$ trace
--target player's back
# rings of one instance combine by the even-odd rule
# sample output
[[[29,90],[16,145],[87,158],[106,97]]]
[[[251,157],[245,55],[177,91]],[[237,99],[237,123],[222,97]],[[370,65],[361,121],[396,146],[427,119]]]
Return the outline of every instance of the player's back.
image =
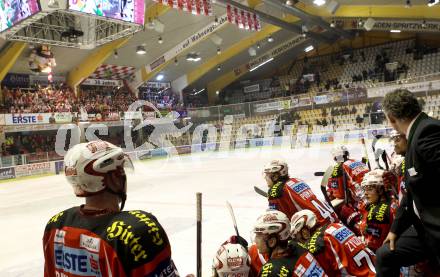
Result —
[[[45,259],[45,276],[152,276],[156,275],[165,276],[175,276],[177,271],[171,258],[171,250],[167,236],[161,225],[153,215],[142,211],[128,211],[98,215],[85,214],[79,207],[73,207],[54,216],[48,222],[43,239]]]
[[[306,209],[313,211],[317,215],[318,221],[320,225],[339,221],[331,206],[326,203],[319,200],[308,185],[302,180],[294,178],[291,178],[284,183],[278,183],[271,187],[268,193],[269,207],[280,211],[286,214],[289,219],[297,212]]]
[[[265,277],[309,277],[307,276],[325,277],[327,276],[324,270],[316,259],[309,252],[298,245],[294,242],[290,242],[289,246],[290,250],[288,255],[284,255],[279,257],[272,257],[268,262],[264,264],[258,276]]]
[[[350,159],[350,160],[345,161],[343,164],[343,168],[349,178],[349,180],[358,184],[361,184],[363,177],[369,170],[368,166],[364,163],[363,162]]]
[[[374,269],[375,256],[373,252],[365,246],[365,244],[350,230],[344,225],[337,223],[333,223],[326,227],[324,232],[325,252],[324,259],[328,261],[332,260],[339,270],[339,274],[334,276],[344,276],[344,274],[361,277],[371,277],[375,276],[375,267]],[[319,262],[323,257],[318,258],[318,254],[316,256]]]

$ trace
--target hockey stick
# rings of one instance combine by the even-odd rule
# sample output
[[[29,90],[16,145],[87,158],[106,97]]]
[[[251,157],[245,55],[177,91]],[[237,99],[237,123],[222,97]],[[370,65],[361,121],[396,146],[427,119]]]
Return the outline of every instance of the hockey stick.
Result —
[[[236,221],[235,215],[233,209],[231,205],[227,200],[226,203],[226,204],[232,219],[235,231],[236,231],[237,237],[239,237],[239,233]]]
[[[327,190],[326,190],[329,178],[330,178],[333,171],[333,166],[329,166],[325,172],[315,172],[315,176],[323,176],[320,187],[324,197],[328,204],[334,209],[334,207],[327,193]],[[322,175],[319,174],[323,173],[322,174]],[[320,175],[317,175],[318,174]]]
[[[365,143],[365,139],[363,138],[362,137],[361,141],[363,145],[364,150],[364,154],[365,158],[367,160],[367,164],[370,171],[371,169],[370,161],[369,161],[367,148]]]
[[[268,196],[267,192],[256,186],[254,186],[254,191],[258,194],[262,196],[267,198]]]
[[[197,194],[196,192],[197,206],[197,277],[202,277],[202,251],[201,247],[202,241],[202,224],[201,226],[202,218],[202,193],[198,192]]]
[[[381,149],[377,149],[377,152],[376,149],[376,145],[379,139],[382,138],[383,135],[376,135],[373,139],[372,144],[372,148],[375,158],[376,163],[379,168],[382,169],[382,168],[379,162],[379,156],[383,153],[379,151],[384,151]],[[371,171],[371,168],[370,169]]]

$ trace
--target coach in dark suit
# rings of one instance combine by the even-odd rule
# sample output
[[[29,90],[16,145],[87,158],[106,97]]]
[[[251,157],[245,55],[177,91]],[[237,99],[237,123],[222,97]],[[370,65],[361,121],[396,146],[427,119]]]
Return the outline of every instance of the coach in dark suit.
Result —
[[[383,108],[389,123],[399,132],[406,135],[408,142],[408,148],[405,157],[405,182],[407,193],[398,209],[390,231],[382,247],[377,250],[376,272],[379,277],[384,276],[388,277],[399,276],[399,267],[408,266],[428,258],[436,264],[440,261],[440,125],[440,121],[429,117],[421,111],[421,107],[415,96],[407,90],[397,90],[386,95],[383,101]]]

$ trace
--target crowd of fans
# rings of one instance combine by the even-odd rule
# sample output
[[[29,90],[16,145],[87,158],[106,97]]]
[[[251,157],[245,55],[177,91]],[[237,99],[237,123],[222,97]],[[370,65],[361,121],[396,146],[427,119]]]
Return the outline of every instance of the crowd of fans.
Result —
[[[34,133],[33,134],[25,135],[18,133],[14,133],[14,135],[8,136],[5,141],[1,146],[1,152],[2,156],[14,155],[34,153],[38,154],[39,153],[53,152],[55,149],[55,141],[56,137],[55,134],[51,135]]]
[[[67,87],[52,88],[52,87],[43,88],[21,89],[20,88],[14,89],[9,89],[5,87],[2,91],[4,95],[4,104],[3,111],[9,113],[39,113],[62,112],[72,112],[77,110],[77,103],[76,98],[72,90]]]
[[[84,108],[87,113],[96,114],[100,114],[105,117],[112,113],[124,111],[127,111],[129,107],[137,98],[125,88],[94,87],[90,86],[81,90],[79,101],[79,106]]]
[[[104,117],[110,113],[126,111],[128,108],[137,98],[125,88],[97,87],[93,87],[89,86],[81,88],[78,98],[71,89],[65,86],[56,87],[49,86],[44,88],[38,88],[22,89],[18,88],[10,89],[3,87],[2,91],[4,95],[4,102],[1,108],[3,113],[21,114],[26,113],[43,113],[66,112],[86,112],[90,114],[100,114]]]

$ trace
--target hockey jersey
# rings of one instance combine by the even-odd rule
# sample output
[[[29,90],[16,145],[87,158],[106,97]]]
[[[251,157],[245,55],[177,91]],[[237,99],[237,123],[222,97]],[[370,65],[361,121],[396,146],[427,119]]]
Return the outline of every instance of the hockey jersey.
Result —
[[[248,252],[250,259],[250,269],[252,273],[251,277],[252,276],[257,276],[261,269],[268,259],[267,255],[264,255],[259,252],[257,247],[255,243],[249,247]]]
[[[340,221],[330,205],[317,199],[317,197],[306,183],[301,180],[295,178],[291,178],[286,183],[279,182],[270,187],[268,193],[269,208],[278,210],[286,214],[289,219],[297,212],[306,209],[313,211],[317,216],[319,225]]]
[[[328,181],[327,190],[328,195],[331,200],[336,199],[334,198],[344,199],[345,194],[344,187],[344,178],[346,178],[346,184],[347,190],[349,194],[348,196],[349,202],[354,204],[362,201],[363,193],[360,186],[364,176],[369,170],[367,165],[359,161],[352,160],[348,160],[343,163],[337,163],[334,167],[332,174]]]
[[[389,231],[395,215],[397,207],[397,203],[394,201],[388,201],[386,202],[381,202],[377,204],[371,204],[367,206],[367,215],[363,219],[361,230],[366,242],[368,247],[372,250],[375,251],[381,246],[387,235]]]
[[[152,214],[141,211],[126,211],[94,216],[85,214],[80,207],[74,207],[57,214],[50,219],[46,226],[43,241],[45,261],[44,270],[44,277],[72,276],[153,276],[170,277],[179,276],[176,268],[171,257],[171,250],[167,235],[157,220]]]
[[[398,189],[398,198],[399,206],[405,194],[407,193],[405,183],[405,160],[403,160],[401,166],[401,171],[400,171],[397,179]]]
[[[372,277],[375,276],[375,266],[374,268],[375,257],[374,253],[369,249],[365,245],[357,236],[344,225],[337,223],[333,223],[319,228],[313,233],[308,241],[302,244],[316,259],[321,265],[329,276],[335,277],[342,276]]]
[[[323,269],[315,258],[311,254],[301,247],[294,242],[290,242],[289,247],[290,250],[288,255],[279,257],[272,257],[268,262],[264,264],[258,276],[263,277],[306,277],[311,276],[322,277],[327,276]]]

